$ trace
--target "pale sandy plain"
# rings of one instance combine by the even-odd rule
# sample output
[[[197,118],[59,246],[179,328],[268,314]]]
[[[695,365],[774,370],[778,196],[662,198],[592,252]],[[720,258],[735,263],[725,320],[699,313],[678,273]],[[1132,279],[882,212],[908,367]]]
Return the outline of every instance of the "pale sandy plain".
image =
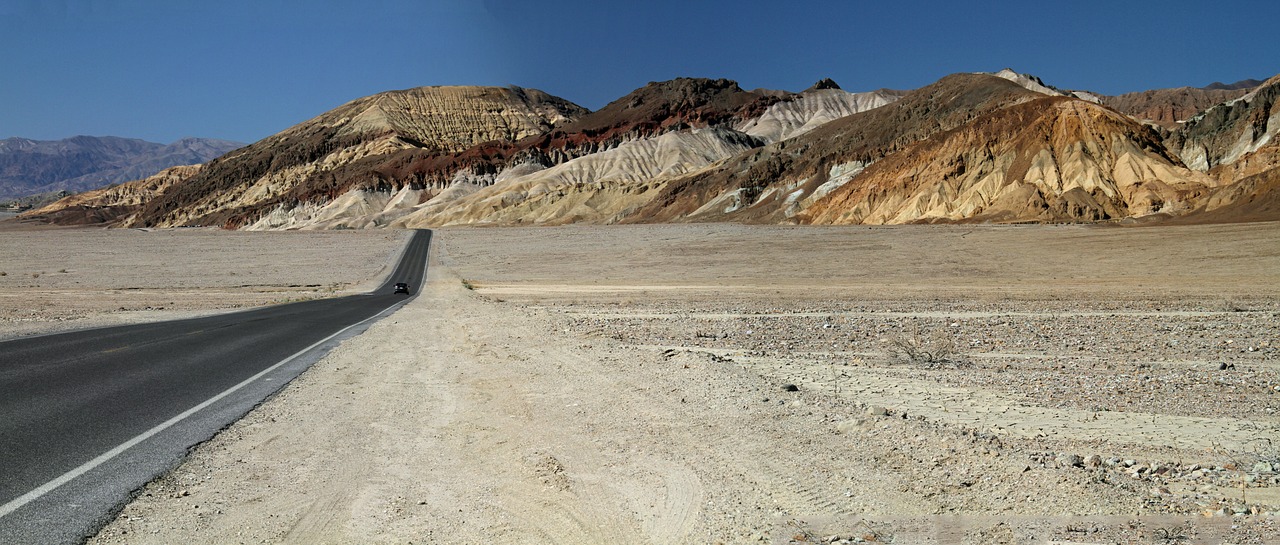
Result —
[[[988,543],[1280,543],[1280,350],[1280,224],[1160,228],[985,226],[805,228],[720,225],[438,230],[428,280],[415,301],[339,347],[247,417],[192,452],[187,461],[143,490],[92,543],[738,543],[775,542]],[[187,231],[65,231],[4,233],[6,260],[20,243],[38,266],[17,268],[0,278],[6,330],[78,316],[72,324],[113,320],[122,306],[130,320],[351,291],[376,284],[404,238],[402,233],[233,233]],[[946,339],[957,348],[946,363],[909,362],[890,353],[893,341],[915,338]],[[153,268],[157,240],[200,248],[169,260],[168,282],[146,285],[135,270]],[[132,266],[97,266],[111,255],[137,256]],[[285,243],[319,251],[284,252]]]

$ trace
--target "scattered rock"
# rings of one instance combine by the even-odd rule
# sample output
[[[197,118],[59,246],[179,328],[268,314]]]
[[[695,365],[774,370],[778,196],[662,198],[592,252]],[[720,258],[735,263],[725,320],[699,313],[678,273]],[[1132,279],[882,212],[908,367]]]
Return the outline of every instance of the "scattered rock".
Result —
[[[1065,453],[1057,455],[1056,460],[1061,467],[1084,467],[1084,460],[1080,455]]]

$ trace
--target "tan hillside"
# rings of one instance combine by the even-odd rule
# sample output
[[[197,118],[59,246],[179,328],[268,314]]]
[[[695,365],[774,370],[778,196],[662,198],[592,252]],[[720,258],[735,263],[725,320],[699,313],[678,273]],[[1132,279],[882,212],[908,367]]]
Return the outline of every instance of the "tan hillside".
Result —
[[[804,95],[770,91],[744,91],[733,81],[685,78],[649,84],[591,114],[542,135],[513,141],[496,139],[457,153],[444,154],[423,149],[411,149],[359,159],[334,168],[334,180],[374,178],[378,183],[347,185],[348,192],[297,203],[281,203],[265,214],[244,214],[251,229],[351,227],[355,228],[452,223],[554,223],[572,221],[603,221],[644,202],[637,197],[648,193],[659,180],[694,171],[745,149],[762,145],[761,139],[732,130],[783,104],[808,104]],[[787,120],[811,127],[841,108],[870,107],[879,99],[859,96],[843,102],[834,97],[854,95],[835,89],[824,103],[792,108]]]
[[[628,142],[613,149],[579,158],[554,167],[511,178],[454,200],[438,197],[414,213],[392,225],[410,227],[479,223],[490,224],[514,224],[521,223],[554,224],[582,222],[595,223],[611,223],[652,199],[663,182],[680,175],[701,170],[723,159],[758,146],[760,141],[733,130],[708,128],[689,131],[671,132],[658,137]]]
[[[192,177],[202,169],[204,165],[190,165],[169,168],[147,178],[69,196],[46,206],[23,214],[21,219],[39,221],[59,225],[74,225],[97,224],[117,225],[128,221],[143,204],[155,198],[169,188]]]
[[[552,127],[570,122],[586,112],[570,103],[537,90],[517,88],[447,86],[443,87],[427,87],[383,93],[351,102],[323,116],[326,122],[342,127],[337,135],[358,134],[381,135],[392,133],[430,149],[453,152],[461,151],[483,142],[497,140],[516,140],[545,133]]]
[[[1184,212],[1216,183],[1211,177],[1188,170],[1167,154],[1154,131],[1114,111],[1084,101],[1065,98],[1043,98],[995,112],[955,130],[938,135],[867,168],[858,178],[815,203],[801,217],[809,223],[870,224],[953,221],[1098,221],[1161,213]]]
[[[377,175],[338,178],[335,174],[342,167],[368,157],[389,155],[401,150],[416,149],[437,153],[455,153],[487,141],[520,139],[543,134],[586,113],[581,107],[539,91],[518,88],[474,87],[424,87],[364,97],[211,162],[203,172],[146,204],[133,224],[159,226],[240,224],[240,218],[257,216],[276,205],[328,201],[352,189],[384,184]]]

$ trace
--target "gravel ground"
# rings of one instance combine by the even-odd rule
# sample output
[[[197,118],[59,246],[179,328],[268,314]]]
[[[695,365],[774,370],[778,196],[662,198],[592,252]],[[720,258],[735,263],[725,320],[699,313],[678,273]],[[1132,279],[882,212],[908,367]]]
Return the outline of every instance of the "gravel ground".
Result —
[[[1280,247],[1259,245],[1257,235],[1277,229],[1273,223],[1243,236],[1234,228],[1168,232],[1091,229],[914,229],[844,232],[715,226],[689,237],[690,227],[656,227],[643,238],[604,232],[572,246],[549,244],[570,259],[587,248],[606,254],[583,266],[594,274],[564,274],[581,282],[560,282],[541,259],[525,274],[503,269],[522,260],[522,232],[496,242],[497,232],[461,232],[468,245],[445,239],[461,275],[481,294],[555,317],[560,330],[666,358],[682,367],[713,366],[755,376],[761,382],[742,403],[803,407],[803,417],[856,438],[857,446],[843,452],[895,476],[907,493],[939,502],[938,513],[961,514],[975,526],[951,537],[966,543],[1040,543],[1046,538],[1077,543],[1179,542],[1228,543],[1280,542],[1275,518],[1280,512],[1280,303],[1275,284]],[[858,541],[844,522],[797,532],[792,541]],[[938,522],[879,519],[903,535]],[[657,253],[677,264],[699,260],[705,265],[674,266],[669,273],[647,260]],[[1039,512],[1094,516],[1085,521],[1032,518]],[[1122,258],[1126,246],[1140,239],[1148,245]],[[1002,255],[1009,268],[992,269],[991,255]],[[540,241],[572,236],[560,233],[535,233]],[[1225,264],[1233,249],[1248,257]],[[1183,254],[1175,263],[1156,255]]]
[[[1024,304],[1012,305],[1003,312],[936,304],[921,304],[889,310],[843,307],[835,305],[749,310],[740,307],[685,309],[673,304],[620,310],[616,307],[584,308],[580,305],[545,307],[567,316],[574,330],[603,333],[629,344],[688,347],[721,352],[798,359],[816,364],[872,363],[897,376],[925,379],[951,386],[994,389],[1031,398],[1046,407],[1106,411],[1127,411],[1210,417],[1277,418],[1280,412],[1280,311],[1257,306],[1242,311],[1153,310],[1146,307],[1087,311]],[[950,348],[945,361],[935,365],[893,365],[903,359],[892,343],[904,340]]]
[[[775,228],[719,225],[439,230],[433,245],[432,280],[408,306],[341,347],[247,417],[195,451],[185,463],[148,486],[94,539],[94,543],[479,543],[1215,543],[1280,543],[1280,393],[1276,347],[1280,307],[1280,224],[1145,229],[1026,227]],[[237,255],[238,270],[254,270],[254,255]]]

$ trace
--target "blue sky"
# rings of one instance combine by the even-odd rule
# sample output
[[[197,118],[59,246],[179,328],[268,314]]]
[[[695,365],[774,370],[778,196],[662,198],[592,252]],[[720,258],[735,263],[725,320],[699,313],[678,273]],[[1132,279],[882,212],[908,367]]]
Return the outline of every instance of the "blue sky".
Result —
[[[648,82],[686,76],[736,79],[744,88],[802,89],[827,76],[849,90],[918,88],[953,72],[1013,69],[1037,75],[1052,85],[1107,94],[1273,76],[1280,72],[1279,1],[1064,2],[762,1],[716,1],[352,0],[0,0],[0,136],[58,139],[80,134],[127,136],[165,143],[189,135],[253,142],[363,95],[423,85],[516,85],[540,89],[595,110]]]

